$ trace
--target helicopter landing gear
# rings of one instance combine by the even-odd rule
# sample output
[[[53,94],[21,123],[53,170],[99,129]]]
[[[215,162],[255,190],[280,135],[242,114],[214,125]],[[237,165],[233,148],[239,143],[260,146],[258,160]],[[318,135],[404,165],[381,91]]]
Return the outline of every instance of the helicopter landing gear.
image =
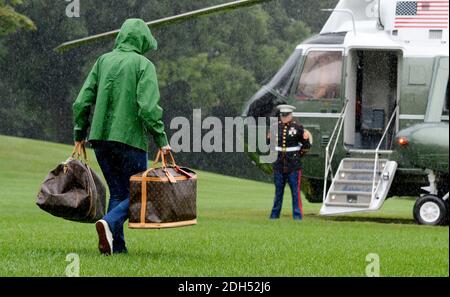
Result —
[[[449,221],[449,192],[444,197],[440,198],[440,194],[442,195],[444,189],[449,187],[444,184],[440,186],[439,179],[432,170],[425,170],[428,174],[429,186],[420,188],[428,193],[420,197],[415,203],[413,213],[415,221],[419,224],[436,226],[439,225],[448,225]],[[441,180],[448,180],[445,177]]]
[[[447,225],[449,220],[448,219],[449,215],[448,208],[449,210],[448,201],[448,193],[447,196],[447,200],[444,200],[434,195],[426,195],[419,198],[415,203],[413,212],[415,221],[419,224],[426,225],[436,226],[441,225]]]
[[[436,195],[438,194],[437,185],[436,176],[433,170],[427,169],[425,171],[428,175],[429,186],[427,187],[422,187],[421,189],[432,195]]]

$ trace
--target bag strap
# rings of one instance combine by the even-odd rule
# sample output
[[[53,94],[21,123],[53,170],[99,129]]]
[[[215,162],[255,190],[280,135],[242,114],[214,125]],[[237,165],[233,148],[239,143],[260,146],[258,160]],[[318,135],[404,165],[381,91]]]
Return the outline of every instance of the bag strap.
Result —
[[[174,167],[176,168],[177,166],[173,156],[172,152],[169,151],[167,154],[170,158],[170,160],[173,168]],[[167,161],[166,163],[168,164]]]
[[[93,187],[96,187],[94,178],[90,167],[88,164],[89,162],[86,151],[85,144],[80,142],[78,142],[75,146],[72,152],[71,157],[71,158],[79,160],[81,156],[81,158],[84,163],[85,168],[88,174],[88,182],[87,184],[88,188],[88,192],[90,200],[90,205],[87,214],[88,218],[90,216],[95,217],[97,210],[96,205],[94,201],[94,194],[97,195],[96,188],[94,192],[92,188]],[[65,170],[66,172],[66,167]]]
[[[162,168],[170,183],[177,183],[176,179],[173,176],[168,170],[167,168],[168,168],[166,160],[164,153],[160,149],[160,153],[162,161]],[[169,154],[171,155],[170,151]],[[173,161],[173,156],[172,159]]]
[[[148,173],[155,169],[156,169],[156,165],[159,161],[159,160],[161,157],[161,151],[158,151],[157,155],[155,159],[152,163],[152,164],[142,175],[143,178],[147,177]]]
[[[169,166],[166,160],[166,157],[162,150],[160,150],[162,149],[158,150],[157,155],[150,168],[145,171],[142,175],[143,178],[147,177],[148,173],[157,168],[156,165],[160,160],[161,162],[163,171],[167,177],[170,183],[176,183],[176,180],[170,172],[169,173],[168,167],[172,167],[176,168],[177,167],[174,160],[173,155],[169,152],[168,154],[170,157],[172,164],[173,165]]]
[[[193,178],[194,176],[181,168],[178,166],[177,165],[176,169],[179,173],[185,176],[189,179]]]
[[[140,222],[141,226],[145,226],[146,221],[147,203],[147,181],[144,179],[147,177],[148,173],[156,169],[156,163],[157,165],[161,159],[161,161],[163,170],[171,183],[176,181],[172,175],[167,171],[167,165],[162,150],[158,150],[156,157],[149,169],[146,170],[142,175],[143,178],[141,184],[141,203],[140,218]]]
[[[153,168],[149,168],[143,175],[144,179],[143,177],[141,184],[141,200],[140,219],[140,223],[143,227],[145,226],[145,222],[147,209],[147,182],[145,179],[145,178],[150,170],[153,170]]]
[[[85,166],[87,170],[90,182],[90,185],[95,188],[95,191],[93,191],[89,184],[88,185],[89,189],[90,205],[88,212],[87,211],[88,216],[95,217],[97,212],[97,209],[96,204],[94,201],[94,192],[97,196],[97,190],[94,178],[92,174],[91,168],[86,164],[85,165]]]
[[[88,161],[85,145],[86,144],[78,142],[73,149],[71,157],[74,159],[80,159],[81,156],[82,158],[82,160],[87,164],[89,163],[89,159]]]
[[[168,157],[169,155],[172,164],[172,168],[173,166],[177,172],[187,177],[188,178],[193,178],[193,175],[180,168],[176,163],[173,156],[172,152],[168,152]]]

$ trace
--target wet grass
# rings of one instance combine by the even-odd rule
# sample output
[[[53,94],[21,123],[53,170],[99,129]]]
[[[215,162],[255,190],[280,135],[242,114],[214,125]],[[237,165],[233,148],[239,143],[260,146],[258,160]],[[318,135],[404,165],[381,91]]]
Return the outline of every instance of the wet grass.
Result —
[[[71,222],[54,217],[40,210],[35,204],[35,197],[40,184],[49,170],[68,157],[71,151],[70,146],[18,138],[0,136],[0,276],[64,276],[67,264],[66,255],[76,253],[79,257],[81,265],[80,276],[364,276],[367,264],[366,257],[370,252],[380,255],[381,276],[449,276],[449,227],[427,227],[414,225],[411,212],[413,201],[405,199],[393,199],[387,201],[381,212],[326,218],[317,215],[320,205],[304,202],[306,216],[303,222],[294,222],[291,218],[289,190],[286,195],[282,218],[276,221],[267,220],[273,199],[273,185],[229,177],[199,171],[198,196],[198,226],[166,230],[125,230],[129,251],[128,255],[105,257],[98,254],[95,228],[91,225]],[[94,169],[100,173],[93,152],[88,151]]]

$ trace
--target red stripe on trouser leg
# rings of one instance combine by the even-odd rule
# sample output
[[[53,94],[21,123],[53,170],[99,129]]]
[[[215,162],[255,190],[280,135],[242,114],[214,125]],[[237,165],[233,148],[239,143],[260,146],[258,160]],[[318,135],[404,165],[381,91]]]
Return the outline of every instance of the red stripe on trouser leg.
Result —
[[[303,217],[302,200],[301,197],[301,182],[302,172],[301,168],[298,172],[298,204],[300,211],[302,219]]]

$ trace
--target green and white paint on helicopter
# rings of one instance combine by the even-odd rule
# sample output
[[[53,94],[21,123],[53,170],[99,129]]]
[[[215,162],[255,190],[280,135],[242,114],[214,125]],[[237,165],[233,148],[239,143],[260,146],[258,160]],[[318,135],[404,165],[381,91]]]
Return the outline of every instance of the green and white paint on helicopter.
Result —
[[[297,46],[296,50],[272,80],[251,98],[244,111],[245,116],[274,116],[276,105],[284,103],[296,106],[298,112],[294,114],[315,139],[311,153],[304,158],[305,191],[309,201],[323,201],[321,214],[326,215],[378,210],[388,196],[418,196],[414,212],[417,222],[425,224],[442,224],[448,222],[448,138],[448,2],[442,1],[341,0],[319,34]]]

